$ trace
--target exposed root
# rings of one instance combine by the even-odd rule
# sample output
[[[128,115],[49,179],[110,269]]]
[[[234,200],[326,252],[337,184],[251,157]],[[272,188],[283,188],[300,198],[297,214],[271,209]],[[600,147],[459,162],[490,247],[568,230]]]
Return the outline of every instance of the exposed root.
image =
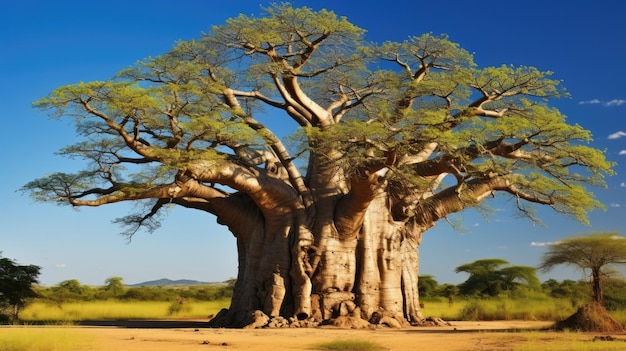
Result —
[[[360,329],[384,327],[398,329],[413,326],[421,327],[428,326],[449,326],[451,324],[439,318],[430,317],[416,323],[409,323],[404,319],[400,319],[377,312],[373,313],[370,319],[366,320],[361,317],[360,309],[349,304],[340,307],[337,311],[339,315],[324,322],[320,322],[318,319],[310,318],[304,320],[300,320],[294,317],[286,318],[279,316],[271,318],[261,311],[251,311],[247,313],[242,312],[236,315],[225,308],[209,321],[209,327],[218,328],[243,328],[248,329],[269,328],[273,329],[278,328],[304,328],[317,327],[321,325],[329,325],[340,328],[351,329]]]
[[[417,323],[413,324],[416,326],[421,327],[444,326],[451,326],[452,324],[443,320],[443,319],[436,317],[429,317],[427,318],[422,320]]]
[[[262,311],[256,310],[250,315],[249,322],[242,328],[247,329],[251,329],[260,328],[266,326],[270,320],[270,318],[264,313]]]

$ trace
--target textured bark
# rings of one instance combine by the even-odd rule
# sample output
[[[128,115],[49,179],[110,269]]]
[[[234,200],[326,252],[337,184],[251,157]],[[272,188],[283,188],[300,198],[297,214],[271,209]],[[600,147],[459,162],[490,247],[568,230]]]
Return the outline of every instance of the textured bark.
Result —
[[[598,268],[592,268],[592,301],[604,307],[604,296],[602,286],[603,288],[603,275],[602,271]]]
[[[357,316],[364,320],[371,320],[373,316],[391,317],[403,325],[407,322],[418,323],[423,319],[420,312],[417,290],[418,260],[417,246],[422,232],[410,233],[403,222],[393,220],[388,209],[386,196],[382,192],[370,206],[363,226],[358,236],[343,241],[333,229],[332,222],[318,227],[318,238],[313,249],[307,230],[301,230],[306,234],[292,232],[293,238],[276,236],[268,240],[262,226],[258,226],[245,237],[238,237],[239,269],[235,291],[230,309],[212,322],[213,326],[243,327],[250,324],[249,316],[252,311],[258,310],[270,317],[294,317],[298,320],[315,319],[318,324],[342,316],[341,310],[347,308],[352,313],[357,306],[361,312]],[[325,211],[317,211],[318,219]],[[292,259],[291,263],[282,258]]]

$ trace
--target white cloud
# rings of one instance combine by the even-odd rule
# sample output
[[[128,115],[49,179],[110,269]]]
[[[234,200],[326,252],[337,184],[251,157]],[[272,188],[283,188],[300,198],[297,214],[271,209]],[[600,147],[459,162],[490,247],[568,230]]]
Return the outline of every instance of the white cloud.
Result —
[[[609,101],[603,104],[608,107],[616,106],[620,106],[626,103],[626,100],[620,99],[614,99]]]
[[[621,204],[617,203],[612,203],[611,202],[610,207],[614,207],[617,208],[621,207]]]
[[[582,105],[589,104],[600,104],[606,107],[611,107],[620,106],[626,104],[626,100],[622,99],[615,99],[607,101],[605,101],[597,99],[593,99],[591,100],[587,100],[581,101],[578,103]]]
[[[619,151],[618,155],[626,155],[626,150],[622,150],[620,151]]]
[[[621,182],[620,185],[620,187],[626,187],[626,182]]]
[[[67,266],[67,264],[63,263],[58,263],[54,266],[57,268],[66,268]]]
[[[542,247],[556,244],[558,242],[536,242],[534,241],[530,243],[530,246],[537,247]]]
[[[579,104],[601,104],[602,102],[600,100],[596,99],[591,99],[593,100],[581,101],[580,100]]]
[[[617,139],[622,137],[626,137],[626,132],[620,130],[620,131],[613,133],[608,136],[608,139]]]

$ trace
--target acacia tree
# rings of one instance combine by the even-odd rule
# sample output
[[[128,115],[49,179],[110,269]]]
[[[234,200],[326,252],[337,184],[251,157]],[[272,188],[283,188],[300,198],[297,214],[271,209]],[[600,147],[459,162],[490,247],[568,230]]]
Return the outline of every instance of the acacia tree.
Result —
[[[464,272],[469,274],[468,279],[459,285],[459,292],[464,295],[471,295],[477,293],[490,296],[496,296],[503,291],[512,290],[521,283],[525,284],[532,287],[538,287],[540,284],[536,274],[536,268],[527,266],[518,266],[512,265],[501,267],[510,263],[506,260],[495,258],[483,259],[459,266],[455,270],[457,273]]]
[[[11,259],[0,256],[0,312],[8,311],[8,315],[12,321],[17,321],[21,310],[25,305],[28,298],[36,297],[37,295],[32,286],[38,282],[38,277],[40,273],[41,267],[34,265],[20,265]]]
[[[420,35],[401,42],[371,43],[365,40],[364,30],[330,11],[272,5],[260,17],[238,16],[194,40],[180,42],[169,52],[147,59],[107,80],[62,86],[34,105],[74,119],[80,141],[61,150],[62,154],[87,160],[85,169],[74,174],[55,173],[31,182],[23,188],[37,200],[64,203],[73,206],[98,206],[125,201],[145,202],[145,211],[117,219],[131,235],[140,229],[155,230],[165,207],[180,206],[212,214],[236,236],[239,262],[237,281],[230,309],[213,320],[215,326],[243,326],[252,311],[259,310],[268,315],[325,321],[346,313],[367,320],[375,313],[413,324],[422,321],[418,298],[418,249],[423,232],[448,215],[475,206],[498,192],[513,197],[518,210],[532,218],[531,204],[542,204],[586,222],[586,212],[602,206],[584,186],[603,185],[603,176],[612,172],[602,152],[589,146],[590,133],[580,126],[566,124],[564,115],[548,105],[550,99],[567,95],[550,73],[526,66],[477,68],[470,54],[444,36]]]
[[[543,271],[548,271],[558,265],[566,264],[575,266],[584,270],[590,269],[591,273],[592,301],[604,306],[603,279],[607,268],[616,264],[626,264],[626,239],[617,232],[606,232],[602,233],[592,233],[588,235],[568,238],[551,245],[544,255],[541,262],[540,267]]]
[[[123,283],[123,278],[118,276],[113,276],[115,277],[110,277],[105,280],[106,285],[104,288],[105,291],[107,291],[111,292],[113,296],[117,296],[122,294],[125,290],[125,287]]]

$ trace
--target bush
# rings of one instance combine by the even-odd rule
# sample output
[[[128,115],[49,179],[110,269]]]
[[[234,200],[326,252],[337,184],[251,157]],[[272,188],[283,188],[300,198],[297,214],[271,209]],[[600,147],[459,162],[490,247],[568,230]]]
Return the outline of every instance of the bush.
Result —
[[[147,287],[137,287],[128,290],[121,298],[127,300],[150,301],[168,301],[176,298],[178,294],[174,290],[161,288]]]
[[[458,319],[466,321],[473,321],[484,320],[486,314],[484,308],[477,302],[471,302],[463,308],[459,314]]]
[[[170,316],[175,315],[181,313],[187,313],[191,312],[192,308],[190,304],[184,303],[182,303],[178,301],[173,301],[168,307],[167,311],[167,315]]]

